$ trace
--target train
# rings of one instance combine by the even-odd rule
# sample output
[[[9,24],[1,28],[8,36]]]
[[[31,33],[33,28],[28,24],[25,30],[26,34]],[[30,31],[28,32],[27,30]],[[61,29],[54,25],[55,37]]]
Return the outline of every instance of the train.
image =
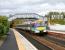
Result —
[[[47,21],[40,19],[30,22],[26,22],[22,24],[19,24],[15,27],[21,29],[28,31],[32,33],[39,34],[45,34],[43,33],[47,34],[47,30],[46,32],[48,26],[47,23]]]

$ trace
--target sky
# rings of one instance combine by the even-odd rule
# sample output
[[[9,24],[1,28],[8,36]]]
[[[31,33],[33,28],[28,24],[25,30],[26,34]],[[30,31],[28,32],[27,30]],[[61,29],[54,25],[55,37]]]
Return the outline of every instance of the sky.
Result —
[[[5,15],[19,13],[36,13],[44,16],[46,14],[50,11],[57,11],[62,12],[60,11],[65,11],[65,0],[0,0],[0,15]]]

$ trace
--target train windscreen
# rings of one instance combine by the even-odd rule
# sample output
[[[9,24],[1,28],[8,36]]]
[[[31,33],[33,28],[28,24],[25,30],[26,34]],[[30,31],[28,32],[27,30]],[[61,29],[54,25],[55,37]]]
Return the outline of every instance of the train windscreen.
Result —
[[[35,22],[34,27],[42,27],[46,25],[43,23],[36,23]]]

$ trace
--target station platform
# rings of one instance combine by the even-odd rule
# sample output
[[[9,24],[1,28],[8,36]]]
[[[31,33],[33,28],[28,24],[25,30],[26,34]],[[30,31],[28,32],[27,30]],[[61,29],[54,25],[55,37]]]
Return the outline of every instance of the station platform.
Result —
[[[0,50],[19,50],[16,39],[14,34],[12,30],[10,29],[8,33],[6,34],[8,34],[6,39],[5,39],[3,43],[0,47]]]
[[[32,44],[23,36],[17,31],[15,29],[11,29],[14,33],[18,46],[19,50],[39,50]]]

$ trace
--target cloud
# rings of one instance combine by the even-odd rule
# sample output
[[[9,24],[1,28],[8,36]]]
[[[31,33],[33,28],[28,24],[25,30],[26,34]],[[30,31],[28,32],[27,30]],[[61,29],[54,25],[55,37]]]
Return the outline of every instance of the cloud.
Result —
[[[65,4],[63,3],[59,3],[54,5],[48,3],[42,4],[41,3],[41,7],[40,5],[42,11],[38,14],[44,15],[51,11],[64,12],[65,12]]]
[[[25,12],[23,13],[28,12],[37,13],[43,15],[50,11],[62,11],[60,10],[65,11],[65,0],[0,0],[0,14],[8,14],[17,13],[21,13]],[[62,7],[61,8],[61,6],[62,6]]]

